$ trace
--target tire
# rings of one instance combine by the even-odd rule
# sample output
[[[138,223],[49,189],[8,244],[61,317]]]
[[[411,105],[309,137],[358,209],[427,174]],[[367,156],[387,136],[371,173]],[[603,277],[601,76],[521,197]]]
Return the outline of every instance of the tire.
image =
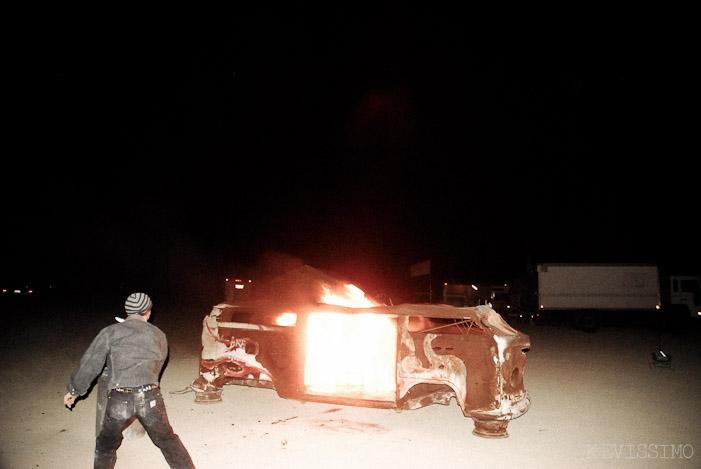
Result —
[[[583,331],[588,333],[592,333],[599,329],[600,321],[597,313],[592,311],[586,311],[579,314],[577,318],[577,326]]]

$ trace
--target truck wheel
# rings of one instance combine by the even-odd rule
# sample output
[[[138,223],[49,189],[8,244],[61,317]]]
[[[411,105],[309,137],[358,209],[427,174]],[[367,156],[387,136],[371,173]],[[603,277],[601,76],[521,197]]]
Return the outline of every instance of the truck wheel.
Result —
[[[594,332],[599,329],[600,324],[598,315],[594,312],[587,311],[579,314],[577,318],[577,324],[580,329],[585,332],[590,333]]]
[[[509,436],[507,430],[508,421],[499,421],[495,420],[491,421],[479,420],[473,418],[474,424],[473,435],[485,438],[506,438]]]

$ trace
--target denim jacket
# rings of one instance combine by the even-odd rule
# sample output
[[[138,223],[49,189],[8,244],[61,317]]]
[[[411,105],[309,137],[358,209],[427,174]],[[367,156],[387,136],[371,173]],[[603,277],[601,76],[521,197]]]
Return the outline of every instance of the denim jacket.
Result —
[[[86,393],[94,379],[102,372],[106,363],[109,380],[108,389],[120,387],[135,387],[159,382],[159,376],[168,353],[167,339],[164,333],[157,327],[134,316],[128,316],[124,322],[111,325],[101,330],[84,354],[71,376],[67,389],[72,395],[82,395]]]

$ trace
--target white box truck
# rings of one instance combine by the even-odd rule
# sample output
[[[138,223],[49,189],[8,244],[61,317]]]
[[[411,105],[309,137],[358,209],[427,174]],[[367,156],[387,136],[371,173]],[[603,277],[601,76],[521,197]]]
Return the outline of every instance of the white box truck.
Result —
[[[576,325],[587,332],[593,332],[598,328],[603,315],[611,316],[615,313],[644,314],[661,309],[660,284],[657,265],[627,264],[537,264],[538,292],[538,316],[566,316],[575,321]]]

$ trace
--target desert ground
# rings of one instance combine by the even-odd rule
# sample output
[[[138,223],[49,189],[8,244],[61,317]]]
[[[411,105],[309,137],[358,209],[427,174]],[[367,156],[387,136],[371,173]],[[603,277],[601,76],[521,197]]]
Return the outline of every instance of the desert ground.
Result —
[[[198,468],[269,467],[339,468],[422,467],[701,467],[700,411],[697,396],[701,395],[701,328],[697,323],[678,333],[662,333],[649,326],[605,327],[590,335],[560,324],[532,325],[511,321],[512,325],[530,335],[532,344],[525,372],[525,384],[533,399],[529,412],[509,424],[507,439],[483,439],[472,435],[473,421],[464,417],[454,399],[449,406],[436,405],[417,410],[401,412],[292,401],[279,398],[273,390],[226,386],[221,404],[195,405],[193,392],[181,393],[197,375],[201,320],[211,307],[204,305],[155,304],[153,320],[169,337],[170,357],[162,377],[162,390],[172,426],[185,444]],[[5,321],[1,333],[0,467],[5,468],[91,468],[94,448],[97,386],[70,411],[63,406],[62,398],[69,375],[97,332],[123,314],[117,302],[84,304],[77,309],[62,301],[0,303]],[[119,450],[117,468],[168,467],[159,450],[145,437],[125,441]],[[659,340],[664,351],[672,356],[673,369],[650,367],[651,353],[659,349]]]

